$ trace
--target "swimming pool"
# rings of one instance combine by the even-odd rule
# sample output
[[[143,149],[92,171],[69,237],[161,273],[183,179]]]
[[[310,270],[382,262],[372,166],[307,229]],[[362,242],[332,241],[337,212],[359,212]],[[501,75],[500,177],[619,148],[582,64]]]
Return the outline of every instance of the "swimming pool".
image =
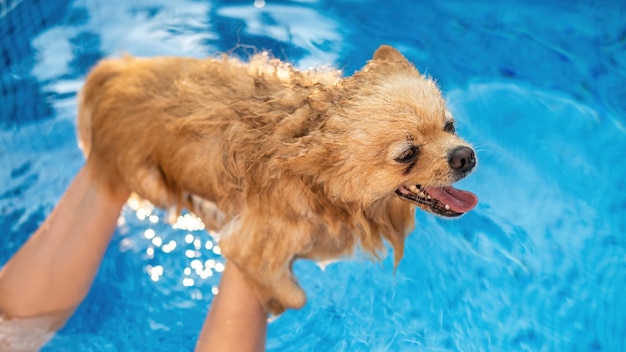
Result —
[[[0,95],[0,232],[0,265],[6,261],[44,219],[83,162],[74,136],[75,96],[88,69],[100,58],[126,52],[141,56],[166,55],[206,56],[229,50],[244,57],[256,49],[265,49],[302,67],[330,63],[350,74],[364,63],[381,42],[397,46],[423,72],[437,78],[459,123],[458,132],[476,146],[480,164],[477,171],[461,184],[479,195],[479,207],[459,220],[444,221],[418,211],[416,230],[408,239],[405,257],[395,274],[389,257],[380,264],[361,259],[330,265],[323,271],[310,262],[298,262],[295,270],[309,297],[304,309],[287,312],[269,325],[267,348],[274,351],[480,351],[622,351],[626,349],[626,193],[624,153],[626,147],[626,3],[619,1],[422,1],[189,1],[72,1],[10,0],[0,2]],[[89,296],[63,330],[46,347],[43,351],[158,351],[191,350],[216,289],[223,261],[218,247],[192,219],[181,219],[176,230],[166,223],[160,211],[126,209]]]

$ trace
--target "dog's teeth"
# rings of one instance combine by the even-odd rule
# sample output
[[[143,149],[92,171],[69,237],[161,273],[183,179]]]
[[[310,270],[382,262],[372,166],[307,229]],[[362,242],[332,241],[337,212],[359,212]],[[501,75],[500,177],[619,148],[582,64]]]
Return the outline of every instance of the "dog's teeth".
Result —
[[[411,186],[409,186],[409,190],[415,193],[419,192],[418,191],[418,190],[417,186],[413,185]]]
[[[427,199],[429,199],[429,200],[433,198],[429,195],[427,195]]]
[[[450,210],[450,206],[447,204],[445,204],[445,208],[446,210]]]

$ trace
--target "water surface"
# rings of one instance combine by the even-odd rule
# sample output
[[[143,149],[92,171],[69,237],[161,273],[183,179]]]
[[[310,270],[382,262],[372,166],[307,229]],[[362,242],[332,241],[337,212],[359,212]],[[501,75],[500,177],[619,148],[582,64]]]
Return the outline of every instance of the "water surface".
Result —
[[[75,141],[75,95],[90,67],[101,58],[129,53],[138,56],[175,55],[202,57],[228,52],[243,58],[264,48],[302,68],[332,64],[350,74],[361,67],[380,43],[395,45],[424,73],[438,80],[459,123],[458,133],[476,145],[480,168],[460,185],[479,194],[479,207],[459,220],[444,221],[418,211],[416,229],[408,239],[405,257],[394,275],[391,258],[379,264],[362,259],[330,265],[323,271],[310,262],[298,262],[295,270],[309,297],[304,309],[288,312],[270,324],[267,347],[274,351],[330,350],[335,351],[621,351],[626,349],[626,250],[625,197],[626,103],[626,5],[619,1],[549,1],[545,2],[427,1],[417,3],[401,1],[157,1],[12,1],[0,3],[0,166],[0,263],[5,263],[48,214],[83,162]],[[176,229],[164,221],[165,213],[127,208],[89,296],[69,323],[52,340],[43,351],[92,351],[191,350],[216,289],[223,263],[218,246],[192,221],[181,221]]]

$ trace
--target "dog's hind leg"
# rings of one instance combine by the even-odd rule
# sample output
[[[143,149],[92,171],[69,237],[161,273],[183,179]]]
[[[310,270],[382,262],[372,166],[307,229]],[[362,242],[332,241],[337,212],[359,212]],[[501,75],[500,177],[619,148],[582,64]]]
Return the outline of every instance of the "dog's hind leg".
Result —
[[[136,168],[132,175],[126,178],[126,182],[130,189],[134,191],[137,196],[148,201],[157,207],[165,209],[173,215],[178,215],[182,210],[181,201],[181,197],[174,192],[167,184],[162,173],[156,165],[149,166],[145,165]]]

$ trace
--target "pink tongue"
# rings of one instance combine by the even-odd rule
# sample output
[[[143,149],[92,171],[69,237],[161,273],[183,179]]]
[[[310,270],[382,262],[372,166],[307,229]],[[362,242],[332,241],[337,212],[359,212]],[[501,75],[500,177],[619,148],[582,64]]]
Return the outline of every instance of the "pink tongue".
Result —
[[[478,199],[476,195],[470,192],[459,190],[450,186],[443,187],[425,187],[424,190],[433,198],[444,204],[450,205],[450,209],[458,213],[464,213],[472,209],[476,206]]]

